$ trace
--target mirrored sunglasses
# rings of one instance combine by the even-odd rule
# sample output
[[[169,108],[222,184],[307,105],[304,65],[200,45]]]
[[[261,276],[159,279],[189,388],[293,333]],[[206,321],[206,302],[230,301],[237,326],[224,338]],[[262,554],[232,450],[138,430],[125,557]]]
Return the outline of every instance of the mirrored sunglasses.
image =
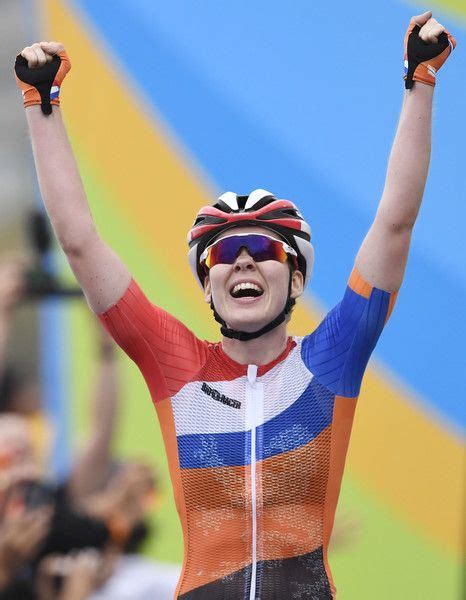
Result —
[[[200,257],[200,264],[208,269],[218,264],[233,264],[244,247],[255,262],[262,262],[268,260],[275,260],[284,264],[290,256],[292,258],[295,268],[297,268],[297,254],[295,250],[285,242],[262,234],[246,234],[248,233],[228,236],[221,239],[206,248]]]

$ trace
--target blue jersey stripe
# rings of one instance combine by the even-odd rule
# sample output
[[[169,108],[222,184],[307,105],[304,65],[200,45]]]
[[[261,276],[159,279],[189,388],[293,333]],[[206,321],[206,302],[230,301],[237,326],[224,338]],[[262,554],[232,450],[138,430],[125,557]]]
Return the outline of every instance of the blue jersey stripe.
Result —
[[[314,439],[332,422],[334,395],[314,377],[303,393],[294,403],[281,413],[257,428],[256,460],[263,460],[279,454],[297,449]],[[178,445],[181,468],[187,469],[250,465],[251,449],[251,431],[229,433],[211,433],[190,434],[178,436]]]
[[[334,395],[314,377],[301,396],[283,412],[257,428],[257,438],[262,441],[258,446],[257,460],[269,458],[275,455],[294,450],[306,444],[317,437],[332,421],[334,400]]]
[[[221,467],[242,466],[250,464],[251,448],[251,431],[244,432],[222,433],[209,434],[209,433],[181,435],[177,437],[180,462],[181,468],[187,469]]]

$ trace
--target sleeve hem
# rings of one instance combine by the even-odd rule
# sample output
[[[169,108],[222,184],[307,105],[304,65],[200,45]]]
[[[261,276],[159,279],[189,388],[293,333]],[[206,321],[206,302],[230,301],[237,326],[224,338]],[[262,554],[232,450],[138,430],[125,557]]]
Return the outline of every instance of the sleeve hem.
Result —
[[[102,312],[94,313],[100,318],[105,318],[108,316],[124,302],[135,289],[139,289],[138,285],[134,279],[131,279],[130,283],[124,292],[116,302]]]
[[[370,283],[366,281],[362,275],[359,272],[355,266],[350,275],[348,282],[348,286],[356,293],[368,299],[370,297],[373,287]]]

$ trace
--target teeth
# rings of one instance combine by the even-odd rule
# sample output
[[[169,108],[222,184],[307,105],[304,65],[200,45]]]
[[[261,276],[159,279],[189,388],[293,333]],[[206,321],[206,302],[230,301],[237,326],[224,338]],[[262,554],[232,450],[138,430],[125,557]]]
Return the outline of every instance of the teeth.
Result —
[[[242,283],[235,285],[232,291],[233,294],[237,293],[239,290],[252,289],[256,290],[260,293],[263,291],[259,286],[253,283]]]

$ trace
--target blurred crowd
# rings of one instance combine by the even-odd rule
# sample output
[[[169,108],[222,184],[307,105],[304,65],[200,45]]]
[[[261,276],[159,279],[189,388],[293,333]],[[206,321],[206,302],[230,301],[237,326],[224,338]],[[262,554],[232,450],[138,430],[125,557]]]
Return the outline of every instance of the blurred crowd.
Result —
[[[0,600],[166,600],[173,598],[180,567],[154,563],[140,555],[141,547],[149,534],[148,515],[160,505],[160,483],[155,470],[140,460],[117,460],[112,453],[112,442],[118,421],[119,383],[114,343],[96,320],[95,327],[95,379],[89,403],[90,423],[80,447],[64,480],[55,481],[50,477],[48,467],[54,432],[41,400],[40,384],[8,355],[15,311],[38,283],[26,275],[31,265],[24,256],[0,256]],[[339,515],[332,537],[332,547],[346,548],[358,537],[360,524],[352,513]],[[40,280],[43,289],[56,289],[56,285]]]
[[[48,476],[47,457],[53,432],[42,406],[39,382],[28,379],[17,365],[13,366],[8,352],[14,311],[21,302],[25,289],[25,275],[28,261],[23,257],[0,257],[0,599],[78,600],[87,598],[121,600],[129,599],[136,600],[172,598],[177,578],[177,568],[167,569],[153,565],[138,553],[149,532],[147,515],[157,504],[160,486],[155,470],[139,460],[116,460],[111,450],[118,414],[119,395],[118,376],[113,343],[100,326],[96,323],[96,378],[90,403],[90,427],[64,481],[54,481]]]

